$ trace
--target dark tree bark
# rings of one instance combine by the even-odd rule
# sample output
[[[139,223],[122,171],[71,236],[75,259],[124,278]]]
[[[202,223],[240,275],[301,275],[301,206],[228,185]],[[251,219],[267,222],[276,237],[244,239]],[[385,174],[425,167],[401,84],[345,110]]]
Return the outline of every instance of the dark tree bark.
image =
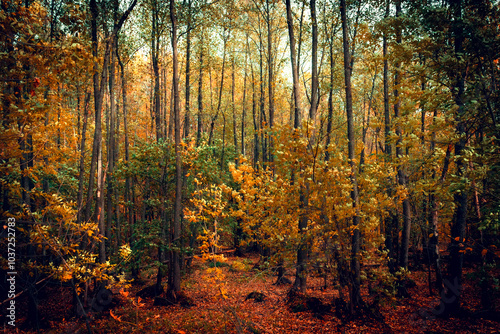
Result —
[[[253,168],[256,168],[259,160],[259,143],[258,128],[259,130],[258,123],[258,118],[256,114],[257,104],[256,95],[255,82],[255,78],[253,66],[252,62],[250,62],[252,83],[252,112],[254,131],[254,139],[253,162]]]
[[[385,144],[384,149],[385,157],[385,161],[388,165],[392,163],[392,145],[390,137],[391,131],[391,119],[389,101],[389,76],[388,55],[387,34],[384,30],[383,39],[383,77],[384,123],[384,139]],[[397,262],[397,243],[398,237],[397,232],[397,218],[394,212],[391,210],[385,220],[385,232],[386,238],[385,245],[389,252],[388,261],[388,266],[391,273],[396,272]],[[387,194],[391,199],[393,196],[393,181],[388,177],[387,184]],[[386,4],[384,17],[386,21],[389,17],[390,1],[386,0]]]
[[[436,200],[436,192],[434,189],[429,196],[430,215],[431,227],[431,236],[429,240],[430,255],[434,265],[435,269],[436,281],[435,285],[440,295],[442,294],[443,288],[443,281],[440,262],[439,246],[438,221],[438,204]],[[451,146],[448,146],[441,175],[438,182],[443,183],[447,172],[450,160]],[[436,142],[436,132],[433,131],[431,141],[430,150],[434,155]],[[437,109],[435,109],[433,117],[433,122],[436,123],[437,115]],[[432,174],[432,179],[436,179],[436,171],[434,168]],[[431,284],[428,288],[432,291]]]
[[[272,129],[274,125],[275,112],[274,95],[274,64],[272,44],[272,22],[271,15],[270,0],[266,0],[266,10],[267,16],[266,20],[267,26],[267,40],[268,80],[268,89],[269,111],[269,128]],[[273,155],[273,139],[269,135],[268,140],[269,147],[268,148],[269,156],[268,160],[271,162],[274,160]]]
[[[360,277],[360,262],[359,258],[360,248],[360,231],[358,227],[360,222],[359,213],[359,199],[357,179],[357,169],[355,161],[355,145],[353,107],[352,105],[351,66],[351,59],[349,37],[349,29],[347,19],[347,15],[346,0],[340,0],[340,9],[342,25],[343,39],[344,71],[345,82],[346,106],[348,149],[348,157],[351,170],[351,182],[352,186],[351,195],[352,202],[355,213],[353,217],[353,230],[351,244],[351,269],[350,310],[352,314],[358,312],[363,303],[360,291],[361,278]]]
[[[445,295],[440,302],[444,304],[446,313],[451,314],[457,314],[460,310],[463,258],[463,244],[465,240],[467,209],[467,192],[463,189],[454,193],[455,210],[451,230],[451,241],[449,246],[450,254],[450,261],[448,269],[447,286],[447,290]],[[454,147],[456,157],[459,157],[456,162],[456,175],[460,178],[466,173],[466,164],[461,156],[466,146],[466,129],[465,108],[463,100],[465,91],[465,69],[460,64],[460,70],[456,72],[452,89],[453,98],[455,103],[458,107],[455,118],[457,122],[456,129],[456,133],[460,136]],[[452,27],[452,31],[454,47],[457,62],[459,61],[458,57],[464,52],[463,43],[465,38],[463,29],[462,18],[462,0],[449,0],[450,7],[453,19],[455,22]]]
[[[246,36],[246,49],[245,53],[244,74],[243,93],[242,110],[241,133],[241,155],[245,157],[245,131],[246,115],[247,85],[247,79],[248,75],[247,70],[247,63],[249,50],[248,33]]]
[[[286,0],[287,22],[288,30],[290,45],[290,56],[292,68],[293,89],[294,103],[294,128],[296,129],[300,127],[301,119],[301,104],[300,87],[298,69],[297,57],[295,47],[296,49],[296,44],[294,35],[293,24],[293,17],[291,9],[291,5],[290,0]]]
[[[117,52],[117,57],[118,63],[120,67],[120,73],[122,93],[122,108],[123,116],[124,138],[125,164],[128,165],[130,157],[129,151],[129,147],[128,120],[128,112],[127,91],[125,71],[125,67],[120,58],[119,52]],[[132,181],[130,176],[128,172],[125,181],[125,192],[124,196],[126,205],[125,204],[125,209],[127,220],[129,227],[133,227],[134,207],[131,203],[131,193]],[[120,244],[119,240],[117,244]],[[134,233],[130,233],[131,235]]]
[[[395,100],[394,109],[394,116],[396,123],[396,134],[398,138],[396,145],[396,155],[398,159],[402,158],[403,154],[401,119],[400,111],[401,101],[399,95],[399,86],[401,82],[401,61],[398,60],[395,65],[394,88],[394,96]],[[408,253],[411,227],[410,204],[407,196],[403,201],[403,228],[401,242],[401,248],[399,256],[399,267],[408,268]],[[399,161],[397,167],[398,184],[403,187],[407,187],[407,177],[405,167]],[[398,19],[396,22],[396,43],[401,46],[402,40],[402,27],[401,23]],[[396,3],[396,19],[401,18],[401,1],[399,0]]]
[[[109,93],[110,105],[108,119],[109,119],[108,136],[107,159],[108,165],[106,179],[107,177],[106,220],[106,239],[107,248],[108,250],[112,240],[111,231],[112,223],[114,219],[114,213],[113,211],[115,199],[114,190],[114,170],[116,151],[117,118],[115,95],[115,62],[117,39],[117,35],[115,35],[112,44],[109,69]],[[115,24],[116,24],[118,5],[118,1],[114,0],[115,10],[114,8]]]
[[[186,35],[186,63],[185,76],[186,80],[185,87],[185,106],[184,129],[184,133],[183,137],[188,139],[190,131],[190,117],[191,119],[190,110],[190,93],[191,89],[190,84],[190,71],[191,45],[191,41],[192,19],[192,1],[188,0],[187,28]]]
[[[77,205],[78,209],[77,216],[77,224],[80,224],[82,219],[83,199],[84,186],[85,164],[85,152],[86,136],[88,120],[88,115],[89,113],[88,106],[90,102],[91,93],[86,93],[84,104],[84,109],[83,111],[84,115],[81,134],[80,154],[79,171],[79,179],[77,201]]]
[[[231,104],[232,108],[233,128],[233,137],[235,150],[237,151],[238,147],[237,126],[236,112],[235,103],[235,67],[234,50],[233,48],[232,60],[231,85]]]
[[[152,15],[151,20],[152,25],[151,28],[151,56],[154,81],[153,92],[153,100],[152,102],[154,119],[155,119],[156,138],[158,143],[162,138],[163,132],[162,128],[163,124],[163,120],[161,111],[160,92],[160,81],[159,58],[160,35],[159,22],[159,1],[152,1],[151,14]]]
[[[301,189],[299,197],[300,209],[303,211],[299,218],[299,224],[298,226],[301,237],[297,251],[297,262],[295,278],[293,288],[302,292],[305,292],[307,284],[306,265],[308,248],[308,244],[305,236],[307,227],[308,217],[307,209],[308,205],[308,188],[306,185],[305,189]],[[298,65],[296,61],[295,40],[293,26],[293,19],[290,0],[286,0],[287,22],[290,45],[290,55],[292,67],[294,106],[294,132],[301,127],[301,104],[300,100],[301,96],[300,91],[300,86],[298,72]],[[295,173],[292,170],[292,175]]]
[[[366,122],[365,124],[365,119],[363,114],[363,119],[362,140],[363,146],[360,157],[360,173],[362,173],[365,162],[366,139],[367,133],[370,126],[370,120],[372,105],[373,97],[375,88],[375,84],[377,76],[377,70],[376,70],[373,77],[371,90],[368,103],[367,112]]]
[[[311,20],[312,28],[312,53],[311,76],[311,104],[309,112],[309,118],[314,122],[316,116],[318,105],[318,55],[317,57],[318,49],[318,29],[317,25],[316,4],[316,0],[311,0],[310,3]]]
[[[203,127],[202,117],[203,119],[203,34],[201,34],[200,42],[199,67],[198,90],[198,104],[197,127],[197,136],[196,145],[199,146],[201,141],[201,135],[203,130],[202,125]]]
[[[216,113],[211,119],[209,136],[208,145],[212,145],[214,127],[215,125],[215,121],[216,121],[221,110],[222,95],[224,86],[225,65],[226,63],[226,54],[227,42],[229,38],[229,34],[226,35],[226,29],[224,29],[223,36],[223,60],[221,72],[221,80],[219,92],[217,108]]]
[[[177,302],[177,293],[179,293],[181,288],[180,265],[180,256],[181,238],[180,231],[181,233],[182,191],[182,168],[181,145],[180,105],[179,90],[179,84],[178,80],[179,76],[178,61],[177,38],[177,19],[175,5],[175,0],[170,0],[170,15],[172,26],[172,33],[171,37],[172,45],[173,77],[174,116],[175,130],[176,179],[175,192],[174,213],[172,237],[172,246],[169,270],[169,284],[167,294],[170,299]]]
[[[335,32],[334,29],[334,23],[332,22],[330,35],[329,46],[330,71],[330,83],[328,99],[328,108],[327,125],[327,129],[325,145],[325,161],[329,161],[330,155],[330,151],[329,149],[331,141],[332,124],[333,120],[333,104],[334,70],[335,66],[334,51],[333,53],[334,47]]]

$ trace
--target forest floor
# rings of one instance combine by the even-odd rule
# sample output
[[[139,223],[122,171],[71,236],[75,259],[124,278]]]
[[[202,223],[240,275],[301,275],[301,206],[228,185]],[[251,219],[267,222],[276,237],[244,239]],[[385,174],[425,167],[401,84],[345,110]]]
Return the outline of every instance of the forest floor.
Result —
[[[193,305],[153,306],[153,298],[140,298],[135,295],[141,289],[155,282],[155,271],[143,272],[142,277],[144,285],[134,285],[127,291],[115,292],[112,308],[91,315],[90,325],[94,333],[174,333],[178,334],[197,333],[381,333],[500,333],[500,319],[481,319],[471,315],[479,309],[478,288],[466,280],[464,288],[464,307],[470,315],[445,319],[433,316],[432,309],[439,304],[439,297],[429,295],[426,271],[411,272],[410,277],[417,285],[408,289],[410,297],[380,302],[378,318],[368,317],[351,320],[336,318],[335,307],[328,308],[339,295],[331,286],[323,290],[323,278],[308,278],[307,296],[315,300],[317,312],[310,311],[292,312],[300,309],[291,307],[287,297],[290,285],[273,285],[277,277],[270,272],[254,270],[254,266],[259,260],[259,256],[250,254],[242,258],[229,256],[218,274],[210,271],[210,267],[199,260],[193,260],[190,272],[183,278],[183,289],[186,299]],[[41,303],[41,315],[50,328],[41,330],[42,333],[87,333],[85,321],[71,316],[71,293],[47,292],[47,303]],[[261,292],[264,296],[262,302],[246,297],[253,292]],[[366,288],[361,291],[365,300],[372,300]],[[18,318],[18,329],[28,319]],[[19,333],[33,333],[29,331],[15,330]],[[293,279],[290,269],[288,278]]]

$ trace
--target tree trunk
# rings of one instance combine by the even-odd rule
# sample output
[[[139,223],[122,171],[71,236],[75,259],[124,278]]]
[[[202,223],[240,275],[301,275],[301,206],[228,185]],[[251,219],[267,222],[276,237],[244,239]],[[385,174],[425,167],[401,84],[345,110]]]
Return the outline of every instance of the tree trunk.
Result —
[[[90,102],[91,93],[86,93],[84,104],[84,115],[82,128],[81,135],[80,154],[79,171],[79,179],[77,201],[77,205],[78,209],[77,216],[77,224],[80,224],[82,219],[83,199],[84,186],[85,164],[85,153],[86,135],[88,120],[88,113],[89,115],[88,106]]]
[[[254,139],[253,162],[253,166],[254,170],[258,165],[257,166],[259,159],[259,146],[258,127],[256,111],[257,107],[256,95],[255,84],[255,78],[253,66],[252,62],[250,62],[252,83],[252,111],[254,131]]]
[[[295,46],[295,40],[293,28],[293,18],[291,8],[290,0],[286,0],[287,22],[289,36],[292,71],[293,86],[294,106],[294,128],[296,129],[300,127],[301,119],[301,103],[300,88],[298,70],[298,66],[296,53]]]
[[[129,147],[128,120],[128,114],[127,92],[126,87],[125,70],[123,62],[122,64],[118,51],[117,53],[117,57],[121,72],[122,102],[122,103],[124,134],[125,163],[128,167],[129,159]],[[125,202],[125,209],[127,220],[129,227],[133,227],[133,205],[131,205],[131,177],[127,173],[125,181],[125,192],[124,196]],[[119,240],[117,244],[120,244]]]
[[[158,143],[161,140],[163,132],[162,130],[163,122],[161,113],[160,90],[160,83],[159,60],[159,52],[160,34],[158,26],[159,14],[158,1],[153,1],[151,15],[152,13],[151,41],[151,56],[153,71],[154,82],[153,93],[153,102],[152,100],[153,114],[155,119],[156,137]]]
[[[226,29],[224,29],[223,46],[223,60],[221,72],[221,80],[218,99],[218,103],[216,113],[211,119],[209,136],[208,145],[212,144],[215,122],[217,119],[221,109],[222,95],[224,84],[225,67],[226,59],[226,55],[227,41],[229,37],[229,33],[226,37]]]
[[[316,13],[316,0],[311,0],[310,3],[311,20],[312,28],[312,51],[311,86],[311,104],[309,113],[309,117],[313,123],[315,121],[318,105],[318,67],[317,62],[318,37],[318,33]]]
[[[442,298],[441,303],[444,304],[446,313],[451,314],[457,314],[460,309],[462,277],[463,257],[463,244],[465,240],[467,209],[467,193],[464,186],[460,191],[455,192],[454,197],[455,209],[451,229],[451,242],[449,246],[450,254],[450,261],[448,269],[448,277],[446,283],[447,288],[446,295]],[[464,116],[466,111],[463,102],[463,98],[465,90],[465,69],[460,68],[456,74],[455,81],[452,93],[458,109],[455,117],[457,122],[456,129],[459,138],[454,147],[456,160],[456,174],[458,178],[462,178],[466,171],[466,164],[461,156],[466,146],[466,121]],[[462,0],[450,0],[450,5],[453,17],[456,22],[453,26],[454,48],[455,55],[459,55],[463,53],[463,49],[464,35],[462,21]],[[460,61],[457,57],[456,62]]]
[[[365,152],[367,144],[366,142],[367,140],[366,138],[368,130],[370,127],[370,122],[372,106],[373,99],[375,87],[375,84],[377,76],[377,70],[376,68],[372,81],[372,85],[369,99],[367,109],[367,111],[366,124],[364,120],[364,114],[363,117],[362,142],[363,145],[360,157],[360,173],[362,173],[365,162]]]
[[[300,208],[302,209],[299,219],[299,226],[298,226],[300,235],[299,246],[297,252],[297,262],[295,280],[293,288],[302,292],[305,292],[307,284],[306,277],[306,265],[308,248],[308,244],[305,236],[307,227],[308,217],[308,185],[305,189],[301,189],[299,197]],[[295,42],[293,27],[293,19],[290,0],[286,0],[287,22],[290,45],[290,55],[292,67],[293,87],[294,105],[295,103],[294,114],[294,131],[301,127],[301,122],[300,117],[301,115],[301,104],[300,100],[301,96],[300,91],[298,71],[298,64],[296,63]],[[292,175],[295,173],[292,169]]]
[[[395,100],[394,109],[394,117],[396,121],[396,134],[398,138],[396,145],[396,155],[398,159],[403,158],[401,119],[400,110],[401,102],[399,96],[399,86],[401,82],[401,62],[397,61],[395,65],[394,90],[394,96]],[[399,257],[399,267],[408,268],[408,253],[411,229],[410,204],[407,196],[403,201],[403,226],[400,252]],[[400,161],[399,161],[397,166],[398,184],[403,187],[407,187],[407,178],[405,168]],[[402,28],[399,20],[397,21],[396,34],[396,43],[401,46],[402,40]],[[396,19],[401,18],[401,0],[396,1]]]
[[[387,34],[384,29],[383,40],[383,85],[384,107],[384,136],[385,148],[384,146],[385,161],[388,166],[392,163],[392,145],[390,137],[391,133],[391,120],[389,102],[389,78],[388,55]],[[390,210],[389,214],[385,219],[385,232],[386,238],[385,245],[389,252],[388,257],[388,266],[391,273],[395,273],[397,265],[397,254],[396,247],[398,235],[397,234],[397,220],[395,212]],[[387,194],[389,198],[393,198],[393,180],[388,177],[387,180]],[[385,17],[386,21],[389,16],[390,4],[390,0],[386,0]]]
[[[269,128],[272,129],[274,125],[274,115],[275,111],[274,98],[274,71],[273,69],[274,65],[272,45],[272,26],[271,15],[270,0],[266,0],[266,7],[267,17],[266,21],[267,25],[267,56],[268,64],[268,89],[269,111]],[[270,136],[268,136],[268,148],[269,156],[268,160],[272,163],[274,159],[273,154],[273,138]]]
[[[247,88],[247,61],[249,49],[248,44],[248,33],[246,36],[246,50],[245,54],[244,75],[243,93],[242,110],[241,132],[241,155],[245,157],[245,130],[246,114],[246,110]]]
[[[267,160],[267,139],[264,133],[264,128],[265,124],[267,124],[266,120],[265,107],[265,97],[264,88],[265,84],[264,73],[264,64],[263,59],[264,49],[262,33],[259,18],[259,28],[258,32],[259,38],[259,59],[260,87],[260,94],[259,101],[260,105],[259,122],[258,122],[260,133],[260,141],[262,149],[262,164],[265,168]]]
[[[431,236],[429,240],[429,243],[431,258],[435,267],[436,279],[436,287],[440,295],[442,294],[443,286],[443,281],[440,262],[439,246],[438,221],[438,204],[436,200],[436,190],[433,190],[430,195],[429,198],[431,229]],[[439,185],[443,183],[448,169],[450,158],[451,148],[448,146],[440,179],[438,181]],[[432,136],[430,149],[433,155],[435,151],[436,134],[434,130],[431,136]],[[437,109],[434,111],[433,122],[436,123],[437,115]],[[436,171],[434,168],[432,175],[432,179],[436,180]],[[429,287],[430,291],[433,288]]]
[[[190,89],[191,91],[190,82],[190,72],[191,40],[191,29],[192,31],[191,22],[191,0],[189,0],[188,5],[186,41],[186,63],[185,76],[186,80],[185,87],[185,106],[184,129],[184,133],[183,137],[188,139],[190,130]]]
[[[352,187],[351,194],[352,204],[355,211],[353,218],[353,229],[351,245],[351,268],[350,309],[352,314],[358,312],[362,304],[362,300],[360,292],[360,285],[361,281],[360,274],[360,263],[359,259],[360,247],[360,231],[358,227],[360,222],[359,213],[359,199],[357,179],[357,174],[355,158],[355,145],[353,108],[352,104],[351,67],[351,58],[349,44],[349,33],[348,29],[346,1],[341,0],[340,5],[341,19],[342,23],[343,39],[344,68],[346,103],[347,128],[348,148],[348,157],[351,170],[351,181]]]
[[[235,70],[234,47],[233,49],[232,59],[231,88],[231,105],[232,109],[233,127],[233,136],[235,151],[237,152],[238,148],[237,131],[237,122],[236,118],[235,101]]]
[[[200,39],[200,53],[199,67],[198,90],[198,105],[197,128],[197,136],[196,145],[199,146],[201,141],[201,134],[203,130],[202,128],[203,124],[202,122],[203,112],[203,32]]]
[[[331,37],[329,43],[330,72],[330,83],[328,101],[328,110],[327,125],[327,129],[325,145],[325,161],[329,161],[330,155],[330,151],[329,149],[331,141],[331,137],[333,117],[333,96],[334,74],[335,61],[334,58],[334,51],[333,53],[335,35],[333,27],[334,23],[332,23],[331,32],[330,31]]]
[[[181,290],[180,264],[179,260],[180,256],[181,239],[181,213],[182,209],[181,205],[182,193],[182,168],[181,147],[180,102],[179,98],[178,67],[177,32],[177,19],[175,7],[175,0],[170,0],[170,15],[172,26],[172,42],[173,80],[174,112],[175,134],[176,176],[174,211],[172,242],[171,258],[169,268],[169,285],[167,294],[172,300],[177,301],[177,293]]]
[[[114,51],[117,43],[117,38],[114,38],[111,54],[109,73],[109,96],[110,100],[109,117],[108,140],[107,157],[108,161],[107,176],[107,190],[106,213],[106,235],[108,248],[110,246],[112,237],[111,233],[114,211],[113,213],[114,201],[115,201],[113,176],[116,151],[116,135],[117,131],[116,112],[117,114],[116,108],[114,88],[115,88],[115,58],[116,52]]]

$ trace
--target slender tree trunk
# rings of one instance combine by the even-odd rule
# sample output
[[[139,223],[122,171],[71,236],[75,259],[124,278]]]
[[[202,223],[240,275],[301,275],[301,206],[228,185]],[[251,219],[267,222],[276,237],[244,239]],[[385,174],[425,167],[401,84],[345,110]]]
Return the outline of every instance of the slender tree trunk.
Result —
[[[238,148],[237,131],[237,122],[236,118],[235,101],[235,66],[234,51],[234,47],[233,49],[232,59],[231,88],[231,105],[232,109],[233,127],[233,133],[234,145],[236,152]]]
[[[98,50],[97,23],[99,11],[95,0],[90,0],[90,8],[92,16],[91,22],[92,32],[92,38],[94,62],[93,67],[94,102],[95,106],[95,125],[94,138],[88,188],[86,208],[85,221],[90,220],[95,174],[97,170],[97,195],[95,215],[95,219],[98,223],[100,234],[104,236],[105,234],[104,220],[102,219],[102,211],[101,200],[103,187],[102,168],[102,108],[103,100],[107,78],[107,73],[109,61],[111,44],[109,41],[106,45],[106,49],[104,58],[102,74],[99,82]],[[102,264],[106,261],[104,240],[99,244],[99,259]]]
[[[174,92],[173,83],[170,90],[170,102],[168,128],[168,136],[169,140],[172,140],[174,136]]]
[[[177,297],[176,295],[181,289],[180,265],[179,261],[180,257],[180,250],[177,248],[181,247],[181,213],[182,209],[181,205],[182,195],[182,171],[180,115],[179,85],[178,80],[179,75],[178,64],[177,37],[177,19],[175,5],[175,0],[170,0],[170,15],[172,26],[172,41],[173,73],[174,107],[175,137],[176,172],[175,200],[174,205],[174,215],[172,239],[173,249],[171,252],[171,256],[169,268],[169,282],[168,293],[169,297],[176,301]]]
[[[202,126],[203,126],[202,120],[203,114],[203,39],[203,32],[200,39],[199,71],[198,86],[198,105],[197,128],[197,138],[196,145],[199,146],[201,141],[201,135],[203,130]]]
[[[241,155],[245,157],[245,131],[246,113],[247,85],[247,76],[248,78],[247,69],[247,64],[249,49],[248,34],[247,32],[246,39],[246,50],[245,54],[244,75],[243,93],[242,110],[241,132]]]
[[[467,210],[467,191],[464,189],[454,193],[454,197],[455,209],[451,228],[450,261],[448,271],[446,298],[442,298],[441,303],[444,304],[446,312],[450,314],[456,314],[460,311],[463,258],[463,244],[465,241]],[[465,88],[465,69],[460,68],[456,74],[455,81],[452,93],[456,104],[458,108],[456,116],[456,133],[460,136],[454,147],[456,157],[459,157],[456,162],[456,174],[458,178],[463,177],[466,171],[466,164],[461,156],[466,146],[466,129],[465,110],[463,99]],[[463,29],[462,18],[462,0],[450,0],[450,5],[453,17],[456,22],[453,26],[454,47],[455,55],[459,55],[463,53],[463,43],[465,38]]]
[[[275,111],[274,96],[274,64],[272,44],[272,31],[273,33],[272,26],[270,0],[266,0],[266,9],[267,17],[266,21],[267,25],[267,43],[268,77],[268,89],[269,111],[269,127],[271,130],[274,126]],[[270,136],[268,136],[268,142],[269,146],[268,148],[269,156],[268,160],[272,163],[274,159],[273,154],[273,138]]]
[[[330,83],[328,101],[328,110],[327,125],[327,129],[325,147],[325,161],[329,161],[330,155],[330,151],[329,149],[331,141],[331,137],[333,117],[333,98],[334,76],[334,70],[335,64],[333,48],[334,48],[334,35],[335,35],[333,27],[333,23],[332,22],[331,33],[331,37],[329,43],[330,72]]]
[[[389,101],[389,78],[388,55],[387,34],[384,29],[383,40],[383,79],[384,113],[384,136],[385,148],[384,146],[385,161],[388,166],[392,163],[392,145],[390,137],[391,133],[391,119]],[[396,271],[397,263],[397,253],[396,248],[398,236],[396,232],[397,228],[397,220],[395,212],[391,210],[385,220],[385,232],[386,238],[385,245],[389,252],[388,257],[388,265],[390,272],[394,273]],[[393,196],[393,182],[391,178],[387,178],[387,194],[391,199]],[[387,20],[389,16],[390,4],[390,0],[386,0],[385,19]]]
[[[300,127],[301,121],[301,99],[299,78],[297,57],[295,47],[296,49],[296,43],[294,35],[293,24],[293,17],[291,9],[291,5],[290,0],[286,0],[287,22],[289,38],[290,46],[290,56],[292,68],[293,89],[294,103],[294,128],[297,129]]]
[[[305,187],[305,189],[301,189],[299,197],[300,206],[303,211],[299,218],[299,231],[301,238],[297,252],[297,263],[295,280],[294,285],[294,289],[300,290],[301,292],[305,292],[307,284],[306,279],[306,266],[308,246],[305,236],[307,227],[308,215],[307,209],[308,205],[308,187]],[[298,65],[296,61],[295,42],[293,27],[293,19],[290,0],[286,0],[287,22],[290,45],[290,55],[292,67],[293,88],[294,104],[294,132],[301,127],[301,106],[300,97],[301,99],[300,86],[298,72]],[[295,173],[292,169],[292,175]]]
[[[396,155],[398,159],[402,159],[403,156],[402,131],[400,110],[401,102],[399,95],[399,86],[401,82],[401,62],[398,60],[395,65],[394,90],[394,96],[395,100],[394,109],[394,115],[396,122],[396,134],[398,138],[396,145]],[[408,268],[408,255],[411,227],[411,215],[409,199],[408,197],[403,199],[403,226],[401,244],[401,248],[399,256],[399,267]],[[398,184],[403,187],[407,187],[407,177],[404,165],[399,161],[397,166]],[[402,27],[399,21],[397,21],[396,34],[396,43],[401,46],[402,40]],[[396,3],[396,17],[398,20],[401,16],[401,1],[399,0]]]
[[[169,109],[167,108],[168,94],[169,91],[167,87],[168,87],[167,80],[167,72],[165,66],[163,66],[162,69],[162,81],[163,85],[161,87],[162,97],[163,95],[162,104],[162,111],[163,123],[162,127],[163,133],[163,138],[167,139],[168,140],[169,139],[168,132],[169,121],[167,118],[167,112]],[[165,50],[164,53],[163,57],[165,57]]]
[[[185,106],[184,129],[184,133],[183,137],[188,139],[190,130],[190,93],[191,89],[190,84],[190,73],[191,41],[191,29],[192,31],[191,22],[191,0],[188,0],[188,5],[186,41],[186,64],[185,75],[186,81],[185,86],[186,84],[185,91]]]
[[[86,93],[84,104],[84,115],[82,128],[81,135],[80,154],[79,171],[79,179],[77,201],[77,205],[78,209],[77,216],[77,224],[80,224],[82,219],[83,199],[84,186],[85,164],[85,153],[86,135],[88,120],[88,113],[89,115],[88,106],[90,102],[91,93]]]
[[[262,153],[262,164],[265,168],[267,160],[267,139],[264,132],[264,127],[268,125],[266,120],[265,107],[265,95],[264,90],[265,90],[264,67],[264,62],[263,58],[264,54],[264,47],[263,36],[261,25],[261,21],[259,17],[258,37],[259,35],[259,68],[260,80],[259,85],[260,89],[259,104],[259,117],[258,122],[260,133],[260,141]]]
[[[117,58],[121,71],[120,73],[121,77],[122,99],[123,122],[124,130],[124,143],[125,163],[128,167],[129,161],[129,147],[128,118],[128,108],[126,83],[125,70],[124,65],[121,60],[118,51],[117,53]],[[127,172],[125,183],[125,192],[124,196],[125,200],[125,209],[127,220],[128,226],[131,227],[133,226],[133,218],[134,214],[133,209],[133,205],[131,205],[131,187],[132,187],[130,174],[129,176]],[[120,244],[119,240],[118,242],[119,246]]]
[[[364,117],[363,120],[362,139],[363,147],[361,152],[360,161],[360,173],[362,172],[365,162],[365,152],[367,144],[366,143],[366,138],[368,130],[370,127],[370,120],[372,105],[373,98],[375,87],[375,83],[377,76],[377,71],[375,71],[372,81],[372,86],[369,99],[367,111],[366,123],[364,123]]]
[[[432,190],[429,198],[431,229],[431,236],[429,239],[429,244],[431,256],[435,269],[436,281],[435,285],[440,296],[442,294],[443,286],[443,281],[440,262],[439,244],[438,223],[438,204],[436,198],[436,190]],[[449,145],[447,150],[442,173],[438,183],[441,184],[444,180],[449,164],[451,150]],[[434,130],[431,136],[431,145],[430,149],[433,155],[435,153],[436,133]],[[435,126],[437,119],[437,109],[434,109],[433,121]],[[436,170],[434,169],[432,173],[432,179],[436,180]],[[431,286],[428,288],[432,289]]]
[[[221,80],[219,92],[217,109],[215,114],[211,119],[209,136],[208,145],[212,145],[214,126],[219,114],[221,109],[222,95],[224,84],[225,67],[226,59],[226,53],[227,41],[229,37],[229,35],[226,36],[226,30],[224,30],[223,53],[223,59],[221,73]]]
[[[21,181],[22,191],[22,201],[28,211],[32,212],[34,208],[33,203],[31,197],[31,191],[33,187],[33,182],[30,176],[28,171],[33,167],[33,138],[31,132],[27,132],[29,133],[24,133],[24,136],[20,140],[19,146],[22,153],[20,160]],[[21,103],[17,104],[21,106]]]
[[[359,213],[359,199],[357,179],[357,170],[355,159],[355,145],[353,107],[352,105],[351,66],[351,57],[349,44],[349,33],[348,29],[346,1],[341,0],[340,5],[341,19],[342,23],[343,39],[344,68],[346,103],[347,128],[348,148],[348,157],[351,170],[351,179],[352,187],[351,194],[352,204],[355,211],[353,218],[353,228],[351,246],[351,273],[350,306],[351,313],[358,312],[362,302],[360,291],[361,278],[360,277],[360,262],[359,258],[360,248],[360,231],[358,227],[360,222]]]
[[[116,135],[117,131],[116,112],[115,91],[114,93],[115,85],[115,59],[116,51],[114,51],[117,43],[117,38],[115,38],[112,46],[110,63],[109,74],[109,96],[110,100],[109,117],[108,140],[107,157],[108,161],[107,176],[107,190],[106,213],[106,235],[108,247],[110,246],[112,238],[111,233],[112,224],[114,216],[113,208],[113,204],[115,200],[113,176],[116,151]]]
[[[226,120],[224,111],[222,111],[223,125],[222,138],[221,157],[220,164],[220,168],[219,173],[221,178],[224,165],[225,147],[225,142],[226,124]]]
[[[318,58],[317,54],[318,52],[318,33],[316,13],[316,0],[310,0],[311,23],[312,25],[312,54],[311,77],[311,104],[309,112],[309,117],[314,123],[316,116],[318,105]]]
[[[259,130],[258,123],[258,118],[256,114],[257,104],[256,98],[255,79],[254,71],[252,62],[250,62],[251,71],[252,85],[252,111],[254,131],[254,139],[253,162],[253,167],[256,168],[259,160],[259,143],[258,128]]]
[[[156,138],[158,143],[162,138],[163,130],[162,132],[163,121],[161,113],[160,90],[160,82],[159,59],[159,51],[160,35],[158,26],[159,14],[159,5],[158,1],[152,1],[152,11],[151,44],[151,56],[153,71],[154,83],[152,105],[155,120]]]

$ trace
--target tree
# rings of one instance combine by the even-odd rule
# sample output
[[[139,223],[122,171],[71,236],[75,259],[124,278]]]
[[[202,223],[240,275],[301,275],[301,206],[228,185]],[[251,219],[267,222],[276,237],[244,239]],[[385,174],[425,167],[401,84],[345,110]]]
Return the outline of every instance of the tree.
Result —
[[[109,63],[116,34],[117,34],[137,3],[137,0],[133,0],[126,11],[122,15],[113,29],[110,36],[106,42],[104,58],[101,73],[99,73],[98,56],[98,25],[99,10],[96,0],[90,0],[91,21],[92,51],[94,57],[93,72],[94,103],[95,117],[95,127],[89,180],[85,216],[86,221],[90,221],[92,203],[95,173],[97,168],[97,176],[98,180],[95,216],[100,223],[100,232],[104,235],[106,229],[104,225],[104,214],[103,210],[104,206],[103,198],[104,182],[104,176],[102,173],[102,109],[104,96],[104,92],[107,80]],[[103,242],[100,246],[100,260],[103,264],[106,260],[105,245]]]
[[[342,23],[343,41],[344,67],[345,89],[346,98],[345,99],[346,106],[345,107],[347,119],[348,155],[349,162],[351,169],[351,182],[352,186],[351,193],[352,204],[355,211],[353,218],[353,227],[351,251],[351,274],[350,307],[351,313],[357,312],[362,303],[360,291],[361,278],[360,277],[360,262],[359,258],[360,254],[359,205],[359,199],[357,179],[357,170],[355,159],[355,143],[353,117],[351,76],[352,70],[349,37],[349,28],[347,20],[347,10],[345,0],[340,0],[340,10]]]
[[[176,302],[177,296],[181,289],[180,285],[181,281],[180,263],[181,231],[182,193],[182,168],[181,145],[181,138],[179,86],[178,54],[177,45],[177,20],[175,4],[175,0],[170,0],[170,17],[172,26],[171,37],[172,46],[173,76],[174,117],[175,127],[175,166],[176,174],[174,212],[172,234],[172,242],[170,254],[169,275],[169,284],[167,292],[168,298]]]

